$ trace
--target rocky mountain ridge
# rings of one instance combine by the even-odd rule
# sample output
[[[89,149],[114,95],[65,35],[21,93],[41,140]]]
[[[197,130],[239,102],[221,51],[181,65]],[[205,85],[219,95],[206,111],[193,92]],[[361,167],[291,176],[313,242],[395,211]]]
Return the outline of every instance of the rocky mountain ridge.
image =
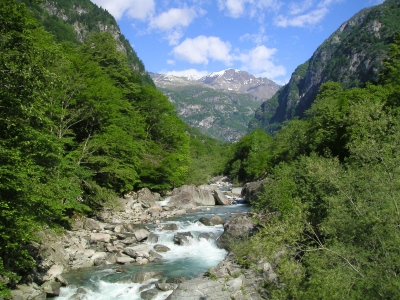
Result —
[[[320,46],[316,50],[310,59],[298,67],[292,75],[290,81],[284,86],[270,99],[264,102],[256,112],[254,118],[249,124],[249,129],[261,128],[271,133],[278,129],[282,123],[295,117],[302,117],[305,111],[311,107],[321,85],[328,81],[340,82],[344,88],[361,86],[367,82],[373,82],[377,80],[383,66],[382,62],[386,56],[387,51],[395,33],[400,30],[400,25],[398,21],[400,14],[400,3],[396,0],[386,0],[383,4],[362,10],[343,24]]]
[[[149,73],[157,87],[164,88],[178,87],[195,85],[198,86],[207,87],[226,92],[248,93],[257,101],[261,102],[270,98],[279,90],[280,86],[268,78],[256,77],[244,71],[233,69],[228,69],[217,72],[213,72],[199,79],[191,76],[179,76]]]
[[[223,141],[234,142],[247,133],[247,129],[248,123],[254,114],[260,103],[260,99],[266,99],[270,97],[278,90],[279,86],[270,80],[265,78],[257,78],[245,72],[232,69],[228,69],[219,72],[213,73],[199,79],[197,78],[149,73],[153,81],[159,90],[165,94],[174,105],[179,115],[187,124],[198,129],[203,133]]]

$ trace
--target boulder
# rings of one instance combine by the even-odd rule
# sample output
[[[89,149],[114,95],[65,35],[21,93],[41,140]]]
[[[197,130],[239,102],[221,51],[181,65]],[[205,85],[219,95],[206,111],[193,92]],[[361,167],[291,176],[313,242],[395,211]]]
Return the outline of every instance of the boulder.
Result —
[[[160,292],[160,290],[155,288],[151,288],[153,289],[146,290],[142,292],[141,293],[140,295],[141,299],[146,300],[150,300],[155,299]]]
[[[263,185],[268,179],[267,179],[259,181],[246,183],[243,188],[241,192],[241,196],[243,197],[246,202],[251,203],[255,201],[263,194],[264,190]]]
[[[256,223],[252,220],[250,216],[246,214],[247,215],[240,215],[232,217],[227,220],[224,225],[224,233],[218,238],[217,242],[218,246],[226,249],[229,248],[228,241],[233,238],[241,238],[253,235],[256,230]]]
[[[174,239],[173,239],[175,244],[180,245],[186,245],[190,244],[190,241],[193,236],[190,232],[181,232],[174,235]]]
[[[45,292],[48,297],[52,297],[59,296],[60,293],[61,283],[54,281],[47,281],[41,285],[41,289]]]
[[[191,194],[187,192],[182,192],[180,193],[172,196],[166,207],[169,209],[178,210],[183,210],[181,209],[187,210],[191,210],[196,209],[197,206]]]
[[[163,276],[161,272],[159,271],[151,271],[147,272],[140,272],[133,274],[131,278],[132,282],[137,283],[143,283],[151,279],[162,279]]]
[[[134,246],[130,247],[127,247],[123,249],[123,253],[124,253],[134,258],[141,257],[149,257],[149,253],[151,249],[149,245],[145,244],[142,244]]]
[[[171,250],[170,248],[164,245],[158,244],[157,243],[154,247],[154,250],[158,252],[167,252]]]
[[[120,264],[125,264],[130,263],[135,261],[135,259],[131,257],[127,256],[121,256],[116,258],[116,262]]]
[[[219,216],[214,216],[211,218],[201,217],[198,221],[207,226],[212,226],[224,224],[224,220]]]
[[[145,229],[137,229],[139,230],[135,230],[134,234],[136,239],[140,242],[146,239],[147,239],[147,238],[150,234],[151,233],[147,230]]]
[[[215,205],[215,200],[210,190],[197,187],[193,185],[184,185],[182,186],[173,190],[173,195],[178,195],[184,192],[189,193],[197,206],[211,206]]]
[[[220,205],[228,205],[230,204],[230,200],[219,190],[215,190],[213,193],[213,195],[217,204]]]
[[[85,220],[83,227],[85,230],[94,231],[92,230],[100,231],[101,229],[100,223],[95,220],[89,218]]]
[[[110,234],[102,233],[91,233],[90,237],[90,241],[93,242],[102,242],[109,243],[111,239],[111,235]]]
[[[155,205],[156,204],[154,195],[151,192],[148,188],[143,188],[137,192],[137,201],[141,204],[143,208],[149,208]]]

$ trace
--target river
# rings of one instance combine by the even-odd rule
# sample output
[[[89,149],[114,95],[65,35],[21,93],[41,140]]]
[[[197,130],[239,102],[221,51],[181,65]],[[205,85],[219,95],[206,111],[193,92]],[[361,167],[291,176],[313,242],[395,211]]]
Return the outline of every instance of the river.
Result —
[[[226,250],[217,247],[216,240],[223,232],[223,225],[206,226],[198,221],[201,217],[210,218],[215,215],[219,215],[225,220],[231,216],[244,213],[249,210],[249,206],[245,204],[235,204],[237,205],[201,207],[182,216],[161,221],[159,225],[147,224],[152,233],[147,242],[152,248],[155,244],[161,244],[169,247],[171,251],[160,253],[163,257],[144,266],[128,265],[111,265],[104,267],[94,267],[68,273],[64,276],[70,284],[62,289],[58,300],[75,299],[100,300],[110,300],[114,299],[123,300],[128,300],[142,299],[139,294],[144,290],[152,288],[157,279],[150,280],[141,284],[131,282],[132,275],[139,272],[148,271],[159,271],[163,277],[162,281],[171,278],[185,277],[189,279],[196,277],[222,261],[227,254]],[[178,232],[189,232],[193,235],[188,245],[174,245],[173,237]],[[163,225],[175,223],[179,229],[172,231],[162,230]],[[166,299],[172,291],[158,293],[156,300]],[[83,298],[77,298],[76,294],[78,288],[85,290]]]

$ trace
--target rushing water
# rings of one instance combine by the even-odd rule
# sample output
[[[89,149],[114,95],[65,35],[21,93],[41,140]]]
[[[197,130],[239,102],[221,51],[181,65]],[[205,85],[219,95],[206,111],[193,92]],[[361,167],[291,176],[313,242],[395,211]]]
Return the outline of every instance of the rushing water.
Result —
[[[134,273],[146,271],[161,271],[165,278],[174,277],[180,277],[193,278],[206,271],[224,259],[227,253],[224,249],[217,248],[215,240],[223,233],[223,225],[206,226],[197,221],[202,217],[210,218],[215,215],[220,215],[224,220],[233,215],[240,214],[248,211],[249,207],[243,203],[237,205],[204,207],[200,207],[196,210],[178,218],[173,218],[161,221],[158,225],[149,224],[152,234],[158,237],[157,244],[161,244],[171,248],[169,252],[159,253],[164,257],[144,266],[128,265],[111,265],[107,267],[95,267],[69,273],[64,276],[70,285],[62,289],[58,300],[71,299],[79,287],[83,287],[86,291],[85,299],[108,300],[116,299],[121,300],[127,299],[131,300],[140,299],[140,294],[142,290],[154,287],[155,280],[150,280],[142,284],[132,283],[131,278]],[[173,241],[174,235],[178,232],[186,232],[190,231],[193,236],[188,245],[176,245]],[[179,230],[171,231],[161,230],[162,226],[169,223],[177,224]],[[167,298],[171,291],[159,293],[157,300],[161,300]],[[201,238],[206,233],[211,236],[211,239]],[[151,247],[155,244],[148,243]]]

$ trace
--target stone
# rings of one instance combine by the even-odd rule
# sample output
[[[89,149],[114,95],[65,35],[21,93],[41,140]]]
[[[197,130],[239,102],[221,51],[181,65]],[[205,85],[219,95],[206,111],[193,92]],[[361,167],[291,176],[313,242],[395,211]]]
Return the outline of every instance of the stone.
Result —
[[[220,205],[228,205],[230,204],[230,200],[219,190],[215,190],[213,193],[213,195],[217,204]]]
[[[246,215],[240,215],[232,217],[227,220],[224,225],[224,233],[218,238],[217,243],[219,247],[227,249],[229,247],[228,243],[229,239],[234,238],[240,238],[253,235],[256,231],[256,225],[249,215],[245,214]]]
[[[192,210],[196,209],[197,206],[194,200],[192,195],[188,192],[183,191],[178,194],[172,196],[166,207],[170,209],[177,210],[183,209],[186,210]]]
[[[164,245],[158,244],[157,244],[153,247],[155,251],[160,252],[167,252],[171,250],[170,248]]]
[[[97,252],[95,253],[91,256],[92,261],[93,260],[100,259],[106,259],[107,257],[107,253],[105,252]]]
[[[149,253],[151,249],[149,245],[145,244],[141,244],[139,245],[134,246],[130,247],[127,247],[123,249],[123,252],[131,257],[136,258],[139,256],[145,257],[149,257]]]
[[[162,230],[171,231],[178,230],[178,228],[177,224],[173,223],[168,223],[170,224],[166,224],[162,226]]]
[[[152,250],[151,249],[149,253],[150,257],[150,261],[154,261],[156,259],[161,259],[163,256],[156,252]]]
[[[147,239],[147,243],[154,244],[158,242],[159,238],[159,236],[153,233],[150,233],[150,234]]]
[[[137,198],[138,202],[142,205],[143,208],[149,208],[155,205],[156,204],[154,196],[148,188],[143,188],[137,192]]]
[[[179,284],[178,288],[173,291],[167,298],[169,300],[194,299],[198,300],[203,299],[210,299],[227,300],[231,300],[229,292],[225,290],[224,285],[217,281],[214,281],[203,278],[196,278],[191,280]]]
[[[243,277],[241,276],[230,280],[225,283],[227,290],[231,292],[239,291],[242,288],[243,284]]]
[[[161,272],[159,271],[149,271],[147,272],[140,272],[133,274],[131,278],[132,282],[137,283],[141,283],[141,284],[151,279],[162,279],[163,276]]]
[[[180,187],[173,190],[173,195],[178,195],[182,193],[188,193],[192,196],[191,197],[197,206],[214,206],[215,204],[215,200],[210,190],[197,187],[193,185],[184,185]]]
[[[127,256],[120,256],[122,257],[117,257],[116,260],[117,263],[121,264],[125,264],[133,262],[135,262],[135,259],[131,257]]]
[[[264,193],[264,189],[263,186],[267,179],[259,181],[246,183],[243,188],[241,192],[241,195],[247,203],[251,203],[257,201],[260,196]]]
[[[91,233],[90,237],[90,241],[93,242],[102,242],[109,243],[111,239],[111,235],[110,234],[102,233]]]
[[[173,239],[175,244],[180,245],[186,245],[190,244],[190,241],[193,236],[190,232],[180,232],[176,234],[175,234]]]
[[[136,258],[136,265],[140,265],[139,266],[148,264],[149,260],[148,258],[142,257],[140,256]]]
[[[142,292],[141,291],[140,297],[144,300],[150,300],[155,299],[160,292],[160,290],[159,289],[151,288],[153,289],[146,290]]]
[[[175,289],[175,284],[169,283],[156,283],[156,287],[160,290],[163,291],[167,291]]]
[[[138,241],[140,242],[144,240],[149,236],[150,232],[148,230],[144,229],[139,229],[135,231],[134,234],[137,240]]]
[[[223,218],[217,215],[216,215],[212,217],[211,216],[210,222],[211,220],[211,223],[213,226],[218,225],[222,225],[224,224],[224,220],[222,219]]]
[[[52,297],[59,296],[60,293],[61,283],[54,281],[47,281],[41,285],[41,289],[45,292],[48,297]]]
[[[96,221],[96,220],[88,218],[89,219],[86,219],[84,223],[83,228],[90,231],[97,230],[95,231],[100,231],[101,229],[99,222]]]

